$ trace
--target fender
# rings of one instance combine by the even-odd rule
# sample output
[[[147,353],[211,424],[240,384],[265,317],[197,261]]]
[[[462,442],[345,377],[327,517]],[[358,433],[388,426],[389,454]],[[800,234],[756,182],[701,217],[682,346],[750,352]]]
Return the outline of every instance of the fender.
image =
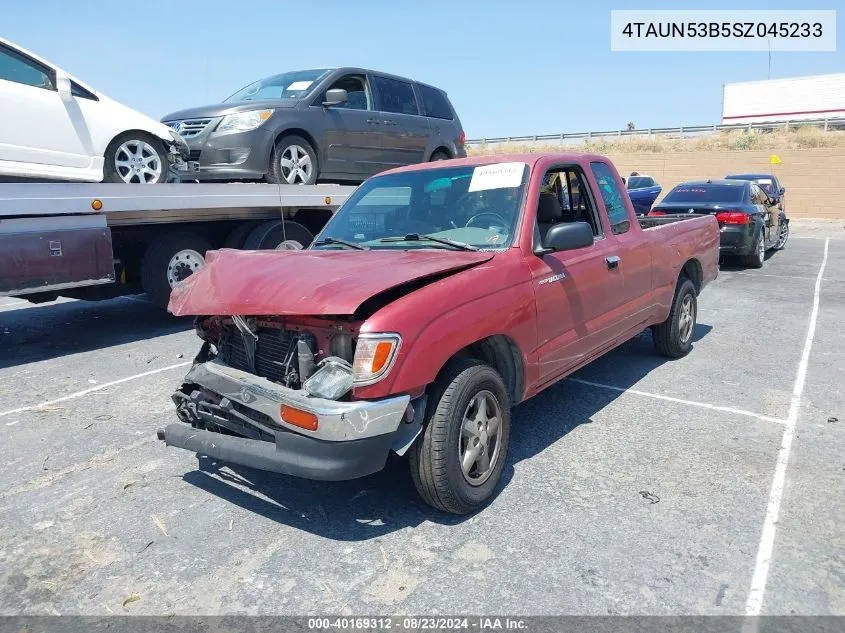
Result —
[[[535,300],[528,269],[519,251],[513,248],[509,253],[498,254],[495,260],[444,279],[409,294],[381,309],[362,326],[362,331],[379,332],[398,332],[402,337],[402,343],[393,369],[387,377],[371,386],[355,389],[354,396],[358,398],[380,398],[390,394],[418,392],[433,382],[444,365],[462,349],[487,337],[500,334],[508,336],[518,347],[524,367],[523,396],[536,381],[536,365],[532,354],[537,342]]]

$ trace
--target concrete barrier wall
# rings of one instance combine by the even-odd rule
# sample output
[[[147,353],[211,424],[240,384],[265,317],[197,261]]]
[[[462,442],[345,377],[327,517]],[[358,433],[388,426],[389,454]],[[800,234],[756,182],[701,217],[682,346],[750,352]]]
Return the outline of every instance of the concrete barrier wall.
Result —
[[[673,187],[683,181],[702,178],[721,178],[730,173],[774,173],[786,188],[787,215],[792,218],[812,218],[845,219],[845,147],[804,150],[776,150],[732,152],[682,152],[659,154],[608,154],[625,178],[633,171],[653,176],[663,188],[661,198]],[[772,152],[779,157],[783,164],[772,165],[769,160]]]

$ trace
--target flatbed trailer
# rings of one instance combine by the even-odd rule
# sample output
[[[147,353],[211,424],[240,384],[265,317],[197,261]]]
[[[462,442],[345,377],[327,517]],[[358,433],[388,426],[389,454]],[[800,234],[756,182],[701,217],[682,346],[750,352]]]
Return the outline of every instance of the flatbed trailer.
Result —
[[[62,296],[91,300],[145,292],[156,302],[165,306],[172,286],[204,264],[205,251],[220,248],[255,249],[302,248],[308,244],[356,187],[337,185],[299,185],[188,183],[160,184],[0,183],[0,296],[15,296],[38,304]]]

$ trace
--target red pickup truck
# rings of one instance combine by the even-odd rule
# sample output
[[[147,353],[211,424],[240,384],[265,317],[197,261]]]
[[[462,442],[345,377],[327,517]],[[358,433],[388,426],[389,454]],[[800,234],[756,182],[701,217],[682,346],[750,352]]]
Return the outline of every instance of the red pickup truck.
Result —
[[[359,187],[305,251],[213,251],[205,266],[172,291],[169,308],[175,315],[196,315],[196,329],[204,345],[174,398],[179,419],[157,433],[168,444],[232,463],[311,479],[340,480],[368,475],[383,468],[389,453],[408,454],[413,481],[424,501],[444,511],[465,514],[481,507],[495,490],[507,458],[512,407],[650,327],[658,353],[680,358],[691,349],[699,293],[718,273],[719,229],[714,217],[637,218],[614,165],[602,156],[577,153],[475,157],[401,168],[373,177]]]

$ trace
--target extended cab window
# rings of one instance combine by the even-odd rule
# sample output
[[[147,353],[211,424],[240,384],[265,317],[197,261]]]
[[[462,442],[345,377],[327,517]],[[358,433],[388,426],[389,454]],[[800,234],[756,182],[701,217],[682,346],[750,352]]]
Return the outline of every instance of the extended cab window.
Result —
[[[607,211],[612,233],[619,234],[627,232],[630,227],[630,222],[624,201],[623,192],[618,186],[611,169],[607,164],[600,162],[591,162],[591,168],[598,185],[599,191]]]
[[[419,112],[413,87],[410,83],[385,77],[375,77],[374,81],[378,91],[381,104],[381,111],[402,114],[418,115]]]
[[[347,91],[347,101],[346,103],[333,106],[333,108],[364,110],[372,109],[372,101],[366,78],[365,76],[357,75],[348,75],[334,82],[328,89],[342,89]],[[325,95],[322,96],[324,101]]]
[[[20,84],[51,90],[55,89],[52,77],[52,72],[46,68],[7,48],[0,47],[0,79]]]

